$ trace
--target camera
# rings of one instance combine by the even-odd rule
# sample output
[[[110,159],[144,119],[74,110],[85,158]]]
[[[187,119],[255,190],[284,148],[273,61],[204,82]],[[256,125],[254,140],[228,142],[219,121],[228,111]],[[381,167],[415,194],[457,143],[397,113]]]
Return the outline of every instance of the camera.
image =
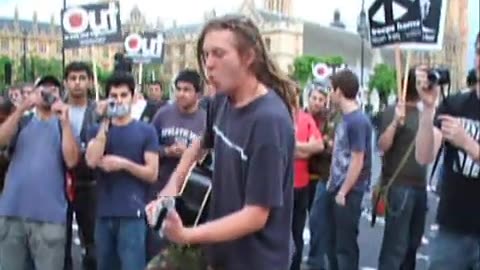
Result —
[[[46,105],[50,107],[54,103],[57,101],[57,97],[55,96],[51,93],[43,91],[41,91],[41,96],[43,101]]]
[[[435,68],[430,70],[429,70],[427,74],[427,78],[431,86],[436,85],[445,85],[450,84],[450,73],[448,69],[444,68]]]
[[[128,114],[129,112],[129,107],[121,104],[117,104],[114,100],[109,100],[108,103],[106,113],[106,117],[111,118],[117,118],[122,117]]]
[[[162,235],[162,231],[163,222],[167,215],[169,210],[175,210],[175,201],[176,203],[175,197],[165,197],[158,201],[158,202],[154,216],[154,219],[155,223],[153,227],[153,230],[158,232]]]

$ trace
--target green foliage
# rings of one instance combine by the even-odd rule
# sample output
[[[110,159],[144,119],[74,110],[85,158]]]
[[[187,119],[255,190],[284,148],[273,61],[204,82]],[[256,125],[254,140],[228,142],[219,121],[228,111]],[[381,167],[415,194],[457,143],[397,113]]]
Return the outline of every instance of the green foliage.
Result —
[[[312,78],[312,66],[321,61],[321,57],[307,55],[303,55],[298,57],[294,60],[294,70],[293,77],[302,85],[303,85],[309,80]]]
[[[6,86],[5,83],[5,78],[4,69],[5,65],[7,62],[11,62],[11,58],[10,60],[7,56],[0,56],[0,92],[3,93],[3,90],[4,92]],[[12,64],[13,66],[13,63]]]
[[[342,56],[332,56],[322,57],[307,55],[303,55],[298,57],[294,61],[294,69],[293,76],[302,86],[310,80],[313,76],[312,71],[312,67],[316,64],[321,62],[333,67],[339,66],[345,62]]]
[[[24,82],[24,72],[26,71],[27,82],[34,82],[38,78],[42,76],[48,75],[52,75],[60,79],[63,78],[62,69],[62,65],[61,60],[55,59],[45,59],[38,57],[27,58],[25,70],[23,61],[17,61],[17,65],[14,65],[14,70],[16,81],[17,83]]]
[[[374,74],[370,77],[369,84],[369,88],[371,92],[374,88],[377,91],[380,98],[382,105],[386,105],[388,101],[388,98],[391,93],[395,93],[394,89],[396,88],[396,73],[394,69],[389,66],[385,64],[377,64],[374,69]]]

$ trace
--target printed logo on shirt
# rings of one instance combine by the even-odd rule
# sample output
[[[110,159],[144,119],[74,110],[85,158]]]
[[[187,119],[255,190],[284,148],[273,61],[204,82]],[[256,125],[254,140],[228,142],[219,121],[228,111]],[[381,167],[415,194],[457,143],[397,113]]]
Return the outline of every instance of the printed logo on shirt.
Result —
[[[163,138],[174,138],[175,142],[180,143],[187,144],[185,145],[190,145],[191,142],[199,136],[190,130],[180,127],[169,127],[161,130],[161,132],[160,136]]]
[[[247,161],[248,160],[248,156],[245,153],[243,149],[239,146],[233,143],[219,128],[215,125],[213,126],[213,130],[217,136],[221,139],[223,143],[240,154],[240,156],[243,161]]]
[[[458,150],[459,164],[456,162],[454,162],[453,171],[457,173],[461,173],[465,177],[473,179],[480,179],[480,163],[474,161],[466,152],[462,150]],[[464,128],[468,135],[472,137],[475,141],[480,142],[480,121],[463,118],[461,120]]]

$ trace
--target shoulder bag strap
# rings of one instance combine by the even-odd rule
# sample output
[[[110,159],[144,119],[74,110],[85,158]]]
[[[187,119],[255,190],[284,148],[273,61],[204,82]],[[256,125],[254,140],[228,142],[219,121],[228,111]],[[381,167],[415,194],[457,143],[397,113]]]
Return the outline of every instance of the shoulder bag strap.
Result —
[[[406,152],[402,158],[402,159],[394,172],[392,176],[388,181],[386,185],[385,185],[383,189],[386,191],[389,189],[394,182],[398,176],[401,170],[405,167],[407,160],[414,148],[416,140],[414,138],[409,146],[409,147]]]

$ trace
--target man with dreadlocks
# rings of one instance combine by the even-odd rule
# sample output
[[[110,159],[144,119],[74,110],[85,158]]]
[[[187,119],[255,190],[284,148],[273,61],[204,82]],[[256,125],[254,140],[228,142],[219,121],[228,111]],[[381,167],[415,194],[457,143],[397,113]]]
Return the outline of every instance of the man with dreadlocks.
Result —
[[[293,246],[291,234],[293,191],[293,163],[295,140],[291,111],[295,104],[296,96],[294,83],[281,73],[268,56],[257,26],[249,18],[227,16],[209,21],[205,26],[200,36],[197,47],[198,63],[217,92],[212,104],[213,125],[208,127],[202,139],[193,143],[185,153],[166,187],[160,193],[161,197],[176,195],[190,168],[208,149],[212,148],[215,156],[212,193],[209,212],[209,221],[194,228],[185,228],[176,211],[170,211],[164,223],[164,232],[171,241],[182,244],[207,244],[205,251],[210,269],[245,270],[262,270],[266,269],[285,270],[289,269]],[[147,207],[147,213],[152,213],[154,202]]]

